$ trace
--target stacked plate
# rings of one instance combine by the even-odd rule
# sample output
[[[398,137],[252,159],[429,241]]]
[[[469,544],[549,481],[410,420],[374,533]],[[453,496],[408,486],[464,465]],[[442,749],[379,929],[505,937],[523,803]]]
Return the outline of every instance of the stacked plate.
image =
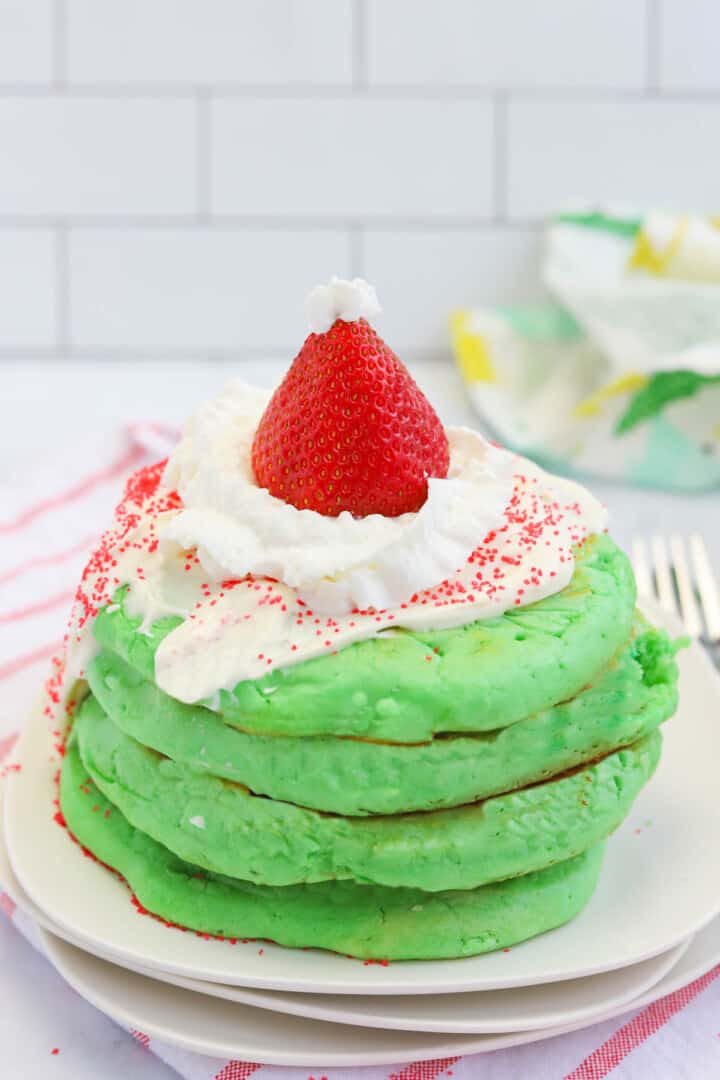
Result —
[[[0,880],[8,894],[41,926],[47,952],[62,975],[86,998],[124,1025],[196,1052],[268,1063],[320,1067],[381,1064],[482,1052],[546,1038],[608,1018],[664,996],[720,962],[720,865],[715,846],[720,827],[716,761],[720,760],[720,681],[702,650],[694,645],[681,654],[681,707],[666,727],[662,764],[621,828],[611,840],[597,891],[587,908],[568,925],[513,948],[478,957],[451,961],[365,962],[315,950],[292,950],[261,941],[224,941],[167,926],[132,904],[126,885],[86,855],[57,823],[55,774],[58,766],[45,719],[38,714],[28,726],[15,754],[19,769],[9,771],[4,798]]]

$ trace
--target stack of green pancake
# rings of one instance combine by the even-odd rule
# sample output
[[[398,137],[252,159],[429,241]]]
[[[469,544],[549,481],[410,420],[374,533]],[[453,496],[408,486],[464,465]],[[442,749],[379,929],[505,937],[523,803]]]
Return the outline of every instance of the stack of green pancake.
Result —
[[[661,740],[658,727],[675,709],[677,673],[672,643],[636,613],[633,574],[623,553],[603,535],[578,549],[573,580],[563,591],[533,605],[455,629],[423,633],[396,630],[221,692],[211,707],[178,703],[154,682],[154,650],[180,620],[161,619],[147,633],[124,610],[122,593],[99,615],[93,631],[102,649],[86,673],[90,692],[76,712],[61,777],[61,806],[71,832],[102,861],[122,873],[144,907],[170,921],[211,934],[272,939],[285,945],[323,947],[356,956],[393,959],[467,956],[503,947],[562,924],[582,909],[596,885],[606,839],[619,826],[659,760]]]

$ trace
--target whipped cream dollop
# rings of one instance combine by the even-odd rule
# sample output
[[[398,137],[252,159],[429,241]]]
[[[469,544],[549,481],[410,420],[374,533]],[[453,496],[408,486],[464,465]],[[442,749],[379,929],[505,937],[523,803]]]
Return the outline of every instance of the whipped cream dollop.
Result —
[[[481,537],[500,526],[514,487],[512,458],[467,428],[447,429],[451,462],[446,479],[429,478],[427,500],[419,511],[392,518],[376,514],[358,519],[345,511],[335,518],[285,503],[257,485],[250,462],[253,437],[270,395],[234,380],[220,397],[202,407],[190,422],[179,445],[168,462],[164,483],[178,491],[184,507],[163,530],[162,543],[196,550],[201,566],[212,581],[249,575],[274,578],[295,589],[306,602],[322,613],[343,614],[358,608],[388,608],[441,581],[461,567]]]
[[[333,276],[328,284],[314,287],[309,294],[306,303],[306,312],[311,331],[318,333],[326,333],[337,319],[349,322],[362,318],[371,323],[382,311],[374,287],[363,279],[357,278],[350,281]]]
[[[234,381],[222,396],[199,409],[163,474],[158,465],[135,474],[108,530],[84,573],[68,633],[67,684],[81,676],[96,648],[92,634],[93,618],[122,584],[128,586],[123,603],[127,614],[140,618],[138,633],[146,633],[157,618],[173,614],[183,621],[162,640],[154,657],[157,686],[180,701],[216,705],[218,692],[368,639],[400,629],[425,631],[459,626],[538,601],[565,588],[574,570],[573,546],[605,528],[606,510],[580,484],[558,477],[464,429],[448,429],[452,462],[448,478],[430,480],[428,501],[418,512],[395,519],[328,517],[284,504],[254,484],[250,460],[252,436],[268,395]],[[264,680],[262,693],[272,693],[272,683]]]

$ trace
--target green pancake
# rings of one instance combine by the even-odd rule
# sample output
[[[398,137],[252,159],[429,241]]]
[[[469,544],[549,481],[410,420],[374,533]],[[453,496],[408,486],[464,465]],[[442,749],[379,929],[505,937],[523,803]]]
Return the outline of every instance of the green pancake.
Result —
[[[514,789],[564,771],[636,741],[670,716],[677,705],[677,672],[673,646],[664,631],[654,630],[638,615],[632,637],[592,685],[571,700],[494,732],[465,736],[440,737],[421,745],[381,744],[328,736],[301,738],[247,734],[227,725],[221,716],[201,706],[186,706],[165,694],[117,656],[104,651],[90,664],[87,677],[91,690],[105,712],[123,732],[147,746],[191,768],[243,784],[256,794],[344,815],[390,814],[456,806]]]
[[[281,886],[337,879],[426,890],[467,889],[541,869],[574,856],[605,839],[619,825],[659,760],[661,741],[659,731],[586,767],[543,783],[460,808],[392,816],[349,818],[326,814],[251,794],[245,787],[199,772],[150,750],[121,732],[91,696],[79,708],[74,726],[83,763],[93,781],[132,824],[183,859],[211,871],[260,884]]]
[[[201,872],[131,826],[123,816],[88,779],[72,736],[62,766],[60,793],[61,808],[70,831],[96,857],[122,874],[144,908],[165,919],[200,932],[235,938],[268,938],[286,946],[323,948],[358,957],[393,960],[453,958],[478,954],[513,945],[569,921],[585,906],[594,889],[602,862],[603,845],[548,869],[470,891],[448,891],[429,894],[410,889],[381,887],[339,882],[272,888]]]
[[[232,692],[221,691],[213,702],[205,702],[221,713],[227,723],[256,734],[305,736],[316,735],[349,735],[390,742],[415,743],[427,741],[434,733],[495,731],[575,696],[613,657],[630,635],[636,589],[629,561],[608,536],[594,536],[578,550],[574,575],[567,588],[533,605],[508,612],[500,617],[448,630],[423,633],[392,629],[338,652],[267,673],[262,679],[240,683]],[[99,643],[120,656],[149,680],[154,680],[154,653],[161,641],[180,621],[176,618],[159,619],[146,633],[139,632],[140,620],[126,615],[120,590],[114,604],[100,612],[93,629]]]

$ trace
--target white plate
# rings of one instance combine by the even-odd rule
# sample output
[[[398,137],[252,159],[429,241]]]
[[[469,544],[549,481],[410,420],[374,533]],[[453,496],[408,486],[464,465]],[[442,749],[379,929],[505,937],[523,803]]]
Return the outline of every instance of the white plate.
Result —
[[[343,1024],[410,1031],[474,1034],[529,1030],[567,1023],[590,1022],[599,1010],[625,1005],[654,985],[672,969],[690,944],[688,940],[665,953],[632,966],[604,974],[542,986],[446,995],[384,996],[333,996],[320,994],[290,993],[244,988],[189,979],[158,971],[152,973],[139,967],[131,970],[189,990],[275,1012]],[[24,892],[13,872],[6,854],[3,831],[0,827],[0,883],[15,903],[41,927],[81,948],[83,943],[68,937],[63,930],[55,926]]]
[[[153,973],[155,977],[196,992],[252,1005],[258,1008],[319,1020],[368,1028],[431,1033],[481,1034],[529,1031],[567,1024],[591,1023],[599,1011],[624,1007],[654,986],[674,968],[690,944],[688,939],[669,951],[630,967],[570,981],[495,991],[480,991],[442,995],[340,996],[247,989]]]
[[[627,1008],[632,1001],[653,987],[674,968],[690,944],[690,939],[669,951],[630,967],[581,979],[522,988],[441,995],[387,996],[361,996],[342,995],[338,998],[323,994],[291,993],[238,987],[184,978],[167,973],[136,970],[139,974],[197,993],[270,1011],[320,1021],[366,1028],[430,1033],[475,1034],[522,1032],[569,1024],[591,1023],[597,1014],[612,1008]]]
[[[336,1066],[368,1066],[486,1052],[554,1037],[649,1004],[696,979],[720,961],[720,919],[716,919],[696,937],[670,974],[632,1003],[604,1010],[582,1022],[527,1032],[478,1035],[444,1035],[362,1028],[286,1016],[214,998],[166,984],[119,968],[44,932],[45,947],[59,972],[81,995],[123,1025],[182,1048],[209,1055],[280,1065],[308,1066],[316,1070]]]
[[[157,920],[138,916],[122,883],[86,857],[53,820],[54,772],[58,765],[50,760],[50,738],[42,717],[33,717],[18,749],[23,771],[8,776],[6,836],[12,865],[24,889],[55,924],[91,950],[131,965],[219,983],[318,993],[401,995],[499,989],[573,979],[634,964],[668,950],[706,925],[720,910],[720,862],[716,855],[716,838],[720,830],[720,802],[716,794],[716,763],[720,758],[720,680],[702,650],[695,645],[681,654],[681,710],[665,728],[665,751],[656,776],[641,795],[626,822],[611,839],[597,891],[585,911],[566,926],[504,952],[460,960],[366,965],[331,953],[287,949],[259,942],[236,946],[163,927]]]

